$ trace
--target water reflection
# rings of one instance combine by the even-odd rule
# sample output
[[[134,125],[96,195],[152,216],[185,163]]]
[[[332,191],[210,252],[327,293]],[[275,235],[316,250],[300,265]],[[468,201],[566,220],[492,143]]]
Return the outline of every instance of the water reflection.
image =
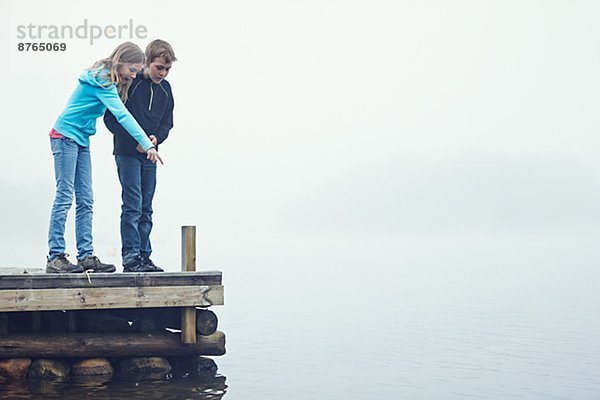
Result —
[[[226,378],[220,375],[206,376],[193,376],[177,376],[170,379],[152,380],[134,380],[112,379],[104,377],[84,378],[72,378],[63,381],[31,380],[19,382],[4,383],[0,387],[0,399],[58,399],[73,400],[85,397],[97,399],[119,399],[138,400],[171,399],[175,400],[192,399],[218,400],[223,398],[227,391]]]

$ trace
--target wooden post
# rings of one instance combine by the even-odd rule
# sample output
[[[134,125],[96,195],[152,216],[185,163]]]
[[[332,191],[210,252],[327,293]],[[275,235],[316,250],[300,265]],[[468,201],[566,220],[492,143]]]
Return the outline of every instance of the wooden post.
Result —
[[[182,226],[182,272],[196,271],[196,226]],[[182,310],[181,323],[182,335],[181,339],[184,344],[195,344],[197,340],[196,333],[196,311],[195,307],[184,307]]]

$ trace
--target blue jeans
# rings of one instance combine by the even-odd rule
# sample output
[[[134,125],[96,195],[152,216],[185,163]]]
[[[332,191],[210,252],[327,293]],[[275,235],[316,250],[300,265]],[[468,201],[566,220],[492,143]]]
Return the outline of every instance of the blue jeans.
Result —
[[[145,153],[138,156],[125,156],[115,155],[118,173],[122,189],[122,207],[120,227],[122,246],[121,252],[124,266],[140,255],[149,257],[152,252],[150,237],[152,226],[152,202],[156,185],[156,165],[146,158]]]
[[[56,185],[56,193],[54,202],[52,207],[48,238],[49,252],[49,260],[65,252],[66,246],[64,236],[67,216],[75,196],[76,208],[75,226],[76,230],[76,244],[78,252],[77,258],[82,259],[94,253],[92,242],[92,224],[93,204],[92,177],[90,151],[89,147],[82,147],[72,140],[65,137],[60,139],[50,138],[51,146],[53,155]]]

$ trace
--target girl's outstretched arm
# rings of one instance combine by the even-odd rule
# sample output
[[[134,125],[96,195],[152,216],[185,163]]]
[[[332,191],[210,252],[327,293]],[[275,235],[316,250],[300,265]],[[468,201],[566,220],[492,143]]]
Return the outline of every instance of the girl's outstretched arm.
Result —
[[[140,145],[147,153],[149,149],[154,148],[152,143],[146,134],[143,129],[127,109],[119,96],[115,87],[108,89],[102,89],[97,91],[99,99],[115,117],[116,119]],[[152,161],[156,162],[156,158]]]

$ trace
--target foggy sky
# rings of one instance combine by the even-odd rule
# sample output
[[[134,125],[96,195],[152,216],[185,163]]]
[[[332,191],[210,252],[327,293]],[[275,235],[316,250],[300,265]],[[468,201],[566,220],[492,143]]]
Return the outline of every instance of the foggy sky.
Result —
[[[600,144],[599,16],[600,4],[594,1],[426,1],[319,1],[199,2],[195,9],[162,2],[130,3],[107,1],[100,12],[96,5],[61,0],[59,4],[39,1],[3,2],[0,7],[3,28],[0,39],[10,58],[2,64],[3,88],[0,102],[4,124],[0,242],[5,266],[42,266],[45,261],[47,227],[53,193],[53,167],[47,134],[75,86],[79,72],[107,54],[120,42],[103,39],[92,46],[75,40],[66,54],[20,54],[14,49],[17,24],[80,23],[84,17],[99,23],[117,23],[132,18],[148,27],[148,40],[135,41],[143,48],[149,40],[160,37],[172,43],[178,58],[169,77],[175,97],[175,125],[168,140],[160,150],[167,164],[160,167],[155,207],[155,254],[157,261],[178,267],[179,225],[198,224],[204,253],[201,263],[218,263],[220,252],[242,246],[248,238],[274,239],[299,234],[325,239],[347,234],[434,232],[548,232],[565,231],[598,233],[600,217],[596,207],[600,199],[598,148]],[[92,140],[95,205],[94,232],[97,254],[103,259],[119,263],[119,187],[112,153],[112,138],[99,119],[97,135]],[[75,254],[70,225],[69,253]]]

